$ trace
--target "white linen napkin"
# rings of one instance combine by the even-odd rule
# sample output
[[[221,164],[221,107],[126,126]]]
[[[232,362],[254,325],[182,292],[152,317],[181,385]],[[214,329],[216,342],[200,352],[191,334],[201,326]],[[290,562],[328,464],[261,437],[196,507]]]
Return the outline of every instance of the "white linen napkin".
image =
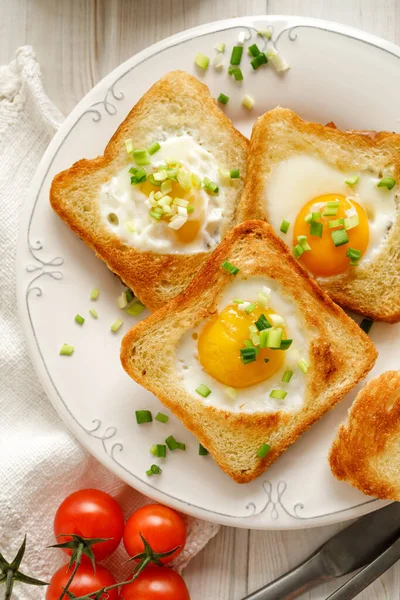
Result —
[[[45,548],[54,542],[52,528],[54,514],[61,501],[71,492],[84,487],[96,487],[111,493],[121,504],[126,516],[150,500],[126,485],[108,471],[84,450],[63,425],[44,392],[30,362],[18,318],[15,294],[15,257],[19,218],[33,174],[51,138],[62,122],[63,116],[43,92],[40,68],[31,47],[26,46],[17,50],[15,60],[8,66],[0,66],[0,408],[0,550],[8,561],[12,559],[22,541],[24,534],[28,535],[26,556],[21,567],[26,574],[49,581],[52,574],[68,558],[59,550]],[[188,529],[188,541],[185,549],[174,565],[180,571],[218,530],[220,526],[187,517]],[[104,563],[119,581],[128,574],[127,567],[120,564],[128,557],[121,546],[114,555]],[[39,588],[16,583],[13,597],[22,600],[44,598],[45,592]]]

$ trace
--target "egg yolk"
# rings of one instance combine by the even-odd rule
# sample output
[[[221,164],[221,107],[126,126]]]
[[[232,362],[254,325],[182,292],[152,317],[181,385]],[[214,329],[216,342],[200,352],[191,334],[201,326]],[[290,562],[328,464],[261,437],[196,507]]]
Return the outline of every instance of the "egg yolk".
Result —
[[[366,250],[369,242],[369,231],[368,218],[362,207],[352,199],[347,198],[341,195],[330,194],[314,198],[304,206],[295,221],[293,233],[293,245],[298,244],[297,236],[306,234],[308,243],[311,247],[311,251],[305,251],[298,260],[315,276],[326,277],[336,275],[344,272],[348,269],[350,261],[346,254],[350,247],[360,251],[362,257]],[[345,210],[355,209],[358,215],[359,224],[351,229],[347,230],[348,243],[336,247],[332,238],[332,232],[339,229],[343,229],[343,225],[333,228],[329,228],[328,222],[334,220],[347,217]],[[317,220],[323,225],[322,236],[318,237],[310,234],[310,225],[304,220],[311,212],[321,212],[321,218]],[[322,216],[327,202],[339,201],[338,209],[335,216]]]
[[[249,326],[254,324],[263,313],[267,317],[274,311],[257,305],[250,314],[240,311],[236,305],[229,305],[217,315],[209,320],[201,331],[198,341],[198,355],[200,363],[206,372],[215,379],[228,387],[239,388],[245,388],[269,379],[282,365],[284,360],[284,350],[261,349],[255,361],[245,364],[241,361],[240,349],[244,348],[244,341],[249,338]],[[283,339],[287,336],[283,327]],[[267,363],[263,359],[270,359]]]

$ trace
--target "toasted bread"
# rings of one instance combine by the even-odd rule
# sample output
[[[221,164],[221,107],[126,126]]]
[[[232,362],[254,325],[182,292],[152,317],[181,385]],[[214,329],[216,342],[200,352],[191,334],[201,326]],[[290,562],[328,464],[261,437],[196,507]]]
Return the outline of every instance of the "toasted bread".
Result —
[[[267,223],[260,221],[248,221],[234,228],[214,251],[186,290],[178,297],[130,330],[122,340],[121,359],[124,368],[133,379],[156,395],[184,424],[210,452],[219,466],[237,482],[246,483],[260,475],[306,430],[326,412],[332,408],[371,368],[377,356],[375,348],[368,336],[327,296],[294,259],[286,246],[275,234]],[[234,278],[220,267],[225,260],[240,268],[240,277],[244,279],[261,276],[275,281],[298,310],[302,326],[313,333],[309,348],[309,367],[303,408],[289,411],[243,413],[220,409],[187,392],[177,375],[175,354],[177,346],[184,333],[199,325],[207,318],[215,314],[222,295]],[[265,441],[272,447],[264,459],[258,458],[257,451]]]
[[[147,250],[140,250],[120,239],[103,219],[99,206],[99,189],[130,162],[124,141],[131,138],[134,148],[147,148],[155,141],[160,132],[166,135],[188,133],[215,157],[216,164],[239,169],[241,178],[230,181],[226,189],[220,233],[220,238],[233,227],[237,202],[242,192],[242,182],[245,174],[248,140],[237,131],[210,95],[208,88],[194,77],[182,71],[176,71],[168,74],[155,83],[134,107],[117,130],[105,148],[104,155],[90,160],[82,159],[55,177],[51,186],[50,201],[53,208],[72,230],[80,236],[127,286],[131,288],[143,303],[152,310],[160,306],[183,290],[198,270],[209,252],[163,254]]]
[[[303,121],[295,112],[278,107],[259,118],[253,128],[247,166],[248,174],[243,195],[238,208],[238,222],[251,218],[270,220],[267,190],[268,178],[274,166],[296,155],[306,155],[319,158],[328,165],[344,172],[367,172],[375,177],[392,176],[400,185],[400,135],[386,132],[341,131],[331,124],[326,126]],[[318,278],[318,283],[331,298],[342,306],[377,320],[396,322],[400,319],[400,253],[398,249],[398,241],[400,234],[400,219],[398,208],[393,224],[385,234],[378,251],[371,259],[338,275]],[[291,241],[291,231],[286,237],[289,245]],[[348,195],[352,196],[352,188],[348,187]],[[279,229],[279,225],[274,224],[275,230]],[[398,207],[398,193],[395,198]]]
[[[336,478],[347,482],[367,495],[400,502],[400,371],[388,371],[367,383],[357,396],[349,412],[347,423],[341,425],[332,446],[329,457],[329,461],[332,472]]]

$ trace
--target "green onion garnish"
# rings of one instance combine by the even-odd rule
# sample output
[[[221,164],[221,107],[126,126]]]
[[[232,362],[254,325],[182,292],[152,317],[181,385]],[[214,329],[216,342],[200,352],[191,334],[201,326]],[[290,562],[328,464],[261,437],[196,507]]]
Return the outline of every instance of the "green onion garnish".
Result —
[[[253,56],[254,57],[258,56],[260,53],[260,51],[257,45],[256,44],[252,44],[254,45],[249,46],[248,50],[249,54]]]
[[[367,334],[369,333],[374,322],[372,319],[368,318],[364,318],[361,322],[360,324],[360,328]]]
[[[281,222],[280,231],[286,234],[288,231],[290,226],[290,222],[285,219]]]
[[[283,400],[287,396],[287,392],[283,390],[277,389],[276,390],[272,390],[269,396],[272,398]]]
[[[132,154],[133,158],[138,166],[141,166],[149,164],[151,162],[149,158],[148,153],[146,149],[135,149]]]
[[[240,173],[239,169],[232,169],[229,171],[230,177],[231,179],[235,179],[240,178]]]
[[[310,235],[317,237],[322,237],[323,225],[322,223],[311,220],[310,225]]]
[[[328,202],[324,210],[323,215],[324,216],[336,216],[339,206],[339,201],[331,201],[333,202]]]
[[[110,328],[113,333],[117,332],[123,324],[123,322],[122,320],[118,318],[111,326]]]
[[[257,456],[260,458],[264,458],[268,453],[271,449],[272,448],[268,445],[269,444],[263,443],[260,447],[257,452]]]
[[[205,70],[208,68],[209,64],[209,58],[205,56],[205,55],[201,53],[197,53],[197,54],[194,61],[197,66]]]
[[[97,319],[98,318],[98,314],[96,310],[92,308],[90,309],[89,310],[89,311],[91,315],[94,319]]]
[[[152,184],[151,185],[159,187],[161,186],[161,182],[156,180],[155,179],[153,174],[150,174],[149,176],[148,174],[147,181]]]
[[[266,57],[265,53],[260,53],[260,54],[253,58],[250,62],[253,69],[256,70],[264,64],[268,63],[267,55]]]
[[[312,213],[311,213],[307,215],[306,215],[305,219],[304,219],[307,224],[308,224],[313,220],[312,217]]]
[[[307,236],[303,235],[299,235],[298,237],[297,235],[297,240],[305,253],[305,251],[310,251],[311,249],[311,248],[308,243],[307,238]]]
[[[240,65],[241,60],[243,51],[243,47],[241,46],[234,46],[232,50],[232,52],[230,62],[231,65]]]
[[[361,251],[358,250],[353,248],[349,248],[346,253],[346,256],[354,260],[359,261],[361,257]]]
[[[141,169],[135,169],[136,172],[131,176],[131,183],[132,185],[136,185],[146,181],[146,172],[143,168]],[[130,169],[131,173],[132,169]]]
[[[396,185],[396,181],[391,177],[387,177],[382,179],[381,180],[377,185],[377,187],[385,187],[389,190],[390,190]]]
[[[225,105],[227,104],[229,100],[229,96],[226,95],[222,93],[220,93],[217,100],[220,103]]]
[[[188,214],[193,213],[195,209],[193,205],[188,205],[187,208],[187,212]]]
[[[299,244],[295,246],[292,251],[295,258],[298,259],[304,252],[304,251],[301,245]]]
[[[256,320],[255,325],[259,331],[262,331],[271,328],[271,324],[265,316],[264,314],[261,314],[257,321]]]
[[[136,419],[137,423],[140,424],[148,423],[153,421],[152,415],[151,411],[147,410],[137,410],[139,411],[135,411]]]
[[[249,110],[251,110],[254,105],[254,99],[250,96],[247,94],[243,97],[242,101],[242,105]]]
[[[59,354],[61,355],[70,356],[73,354],[74,350],[74,347],[75,346],[64,343],[60,350]]]
[[[164,414],[159,412],[154,419],[165,424],[166,423],[168,422],[169,418],[170,417]]]
[[[255,361],[256,359],[256,349],[253,347],[247,347],[249,348],[244,348],[240,349],[240,356],[243,364],[248,364]]]
[[[272,27],[269,27],[269,28],[265,30],[261,30],[257,31],[257,35],[267,39],[271,39],[273,31]]]
[[[130,154],[133,150],[133,144],[131,139],[127,139],[126,141],[125,139],[125,145],[127,153]]]
[[[334,219],[332,219],[328,221],[328,226],[330,229],[334,228],[339,227],[339,226],[343,228],[345,221],[345,219],[344,218],[341,218],[333,220]]]
[[[312,212],[311,215],[311,220],[316,221],[318,221],[321,217],[321,212],[317,211],[318,212]]]
[[[303,359],[299,360],[301,361],[298,361],[297,365],[304,374],[306,374],[308,370],[308,366],[307,362]]]
[[[250,303],[245,309],[245,313],[248,314],[249,314],[253,311],[256,306],[256,304],[254,303]]]
[[[186,450],[186,446],[185,444],[181,442],[177,442],[177,449],[183,450],[184,451]]]
[[[219,43],[215,46],[215,50],[220,53],[223,53],[225,51],[225,47],[226,47],[225,43]]]
[[[75,317],[75,321],[79,324],[81,325],[83,324],[85,320],[81,315],[77,314]]]
[[[356,214],[351,216],[344,219],[344,226],[346,230],[350,230],[359,225],[359,217],[357,212]]]
[[[170,435],[165,441],[170,451],[172,451],[178,449],[178,443],[175,438],[171,435]]]
[[[149,155],[153,155],[154,154],[161,149],[161,144],[160,146],[159,142],[155,141],[148,147],[147,151]]]
[[[93,301],[96,301],[98,299],[99,295],[99,289],[95,288],[91,291],[90,299]]]
[[[125,290],[125,295],[127,303],[129,303],[133,300],[134,296],[133,292],[129,289],[129,288]]]
[[[293,340],[288,338],[283,340],[282,340],[279,348],[277,349],[282,350],[287,350],[291,345],[293,341]]]
[[[240,68],[232,68],[231,71],[231,73],[236,81],[240,81],[244,79],[243,74]]]
[[[289,383],[293,374],[293,371],[289,370],[286,370],[283,375],[281,381],[285,383]]]
[[[145,307],[141,302],[137,301],[135,301],[132,305],[126,308],[126,312],[130,315],[133,316],[138,316],[145,308]]]
[[[210,180],[208,177],[204,177],[203,182],[202,181],[203,186],[206,190],[216,194],[218,193],[219,189],[218,185]]]
[[[198,454],[201,456],[205,456],[209,454],[208,450],[203,446],[199,442],[199,447]]]
[[[157,211],[153,210],[151,212],[150,210],[150,215],[157,220],[160,220],[162,218],[163,214]]]
[[[349,242],[349,239],[347,233],[345,229],[339,229],[341,230],[336,230],[332,232],[331,233],[332,239],[336,247],[340,246]]]
[[[156,445],[157,449],[157,457],[161,458],[165,458],[166,456],[166,445],[162,444],[158,444]]]
[[[211,390],[205,385],[204,384],[200,384],[196,390],[196,392],[200,395],[205,398],[209,396],[211,394]]]
[[[236,275],[239,271],[239,268],[236,267],[229,262],[228,261],[224,261],[224,262],[221,266],[221,267],[232,275]]]
[[[157,451],[158,453],[157,446],[156,444],[153,444],[150,449],[150,453],[154,455],[152,456],[157,456]]]
[[[281,344],[282,340],[283,332],[281,328],[271,328],[267,330],[267,334],[265,342],[266,347],[273,349],[280,349]],[[265,336],[264,332],[260,332],[260,348],[264,347],[261,342],[264,341],[264,336]]]
[[[359,177],[358,175],[354,175],[352,176],[351,176],[347,179],[345,181],[346,184],[350,186],[352,186],[358,183],[359,179]]]
[[[264,358],[264,362],[267,363],[271,360],[267,358]]]
[[[163,473],[160,467],[154,464],[152,465],[151,465],[150,469],[147,470],[146,473],[147,476],[150,476]]]

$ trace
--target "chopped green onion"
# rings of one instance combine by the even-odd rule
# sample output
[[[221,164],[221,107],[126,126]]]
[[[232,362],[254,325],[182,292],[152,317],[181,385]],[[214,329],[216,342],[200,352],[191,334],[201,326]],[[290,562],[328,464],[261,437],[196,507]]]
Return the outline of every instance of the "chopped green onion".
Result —
[[[131,233],[134,233],[135,229],[134,230],[134,225],[133,221],[128,221],[127,223],[126,221],[126,226],[127,230]]]
[[[149,155],[153,155],[154,154],[161,149],[161,144],[160,146],[159,142],[155,141],[148,147],[147,151]]]
[[[312,223],[310,222],[314,219],[312,219],[312,213],[311,213],[307,215],[306,215],[305,219],[304,219],[307,224]]]
[[[240,178],[240,173],[239,169],[232,169],[228,172],[230,173],[230,177],[231,179],[235,179]]]
[[[231,71],[231,73],[236,81],[241,81],[244,79],[243,74],[240,68],[232,68]]]
[[[377,185],[377,187],[385,187],[389,190],[390,190],[396,185],[396,181],[391,177],[387,177],[382,179],[381,180]]]
[[[124,293],[126,298],[128,304],[129,303],[134,299],[134,295],[132,291],[128,288],[129,289],[126,289]]]
[[[81,325],[83,324],[85,320],[81,315],[77,314],[75,317],[75,321],[79,324]]]
[[[155,179],[153,174],[150,174],[149,176],[148,174],[147,181],[150,183],[154,186],[160,187],[161,186],[161,182],[156,180]]]
[[[273,349],[280,349],[281,344],[282,340],[283,332],[281,328],[271,328],[267,330],[268,335],[266,341],[266,347]],[[261,346],[261,341],[260,343],[260,348]]]
[[[297,365],[304,374],[306,374],[308,370],[308,366],[307,362],[303,359],[299,360],[301,361],[298,361]]]
[[[148,423],[153,421],[152,415],[151,411],[147,410],[137,410],[139,411],[135,411],[136,419],[137,423],[140,424]]]
[[[241,46],[234,46],[232,50],[232,52],[230,62],[231,65],[240,65],[241,60],[243,51],[243,47]]]
[[[162,444],[158,444],[156,445],[157,449],[157,457],[161,458],[165,458],[166,456],[166,445]]]
[[[354,175],[352,176],[351,176],[347,179],[345,181],[346,184],[350,186],[352,186],[358,183],[359,179],[359,177],[358,175]]]
[[[273,390],[272,390],[269,396],[272,398],[283,400],[287,396],[287,392],[283,390],[277,389]]]
[[[205,398],[209,396],[211,394],[211,390],[205,385],[204,384],[200,384],[196,390],[196,392],[200,395]]]
[[[188,214],[193,213],[195,209],[193,205],[189,205],[187,208],[187,212]]]
[[[194,61],[197,66],[205,70],[208,68],[209,64],[209,58],[205,56],[205,55],[201,53],[197,53],[197,54]]]
[[[293,251],[292,251],[295,258],[299,258],[304,252],[304,251],[301,245],[299,244],[293,248]]]
[[[328,221],[328,226],[330,229],[334,228],[339,227],[339,226],[343,228],[345,221],[345,219],[344,218],[341,218],[333,220],[334,219],[332,219]]]
[[[248,347],[249,348],[244,348],[240,349],[240,353],[241,359],[243,364],[248,364],[255,361],[256,359],[256,350],[253,346],[252,348]]]
[[[150,210],[150,215],[157,220],[159,220],[163,217],[162,212],[160,213],[154,210],[152,210],[151,212]]]
[[[290,370],[286,370],[283,375],[281,381],[285,383],[289,383],[292,377],[293,373],[294,372]]]
[[[158,445],[154,444],[150,447],[150,453],[154,455],[152,456],[157,456],[157,451],[158,453],[157,446]]]
[[[168,422],[169,418],[168,416],[160,412],[156,414],[155,420],[156,420],[165,424],[166,423]]]
[[[260,53],[260,54],[253,58],[250,62],[253,69],[256,70],[264,64],[268,63],[267,55],[266,57],[265,53]]]
[[[355,259],[350,259],[350,266],[359,266],[359,261]]]
[[[214,193],[218,193],[219,189],[217,184],[211,181],[208,177],[204,177],[202,182],[203,186],[206,190]]]
[[[311,213],[311,220],[314,221],[319,221],[317,220],[321,219],[321,212],[317,211]]]
[[[249,110],[251,110],[255,103],[253,98],[247,94],[243,97],[242,101],[242,105]]]
[[[177,442],[177,449],[183,450],[184,451],[186,450],[186,446],[185,444],[181,442]]]
[[[225,43],[219,43],[215,46],[215,50],[218,52],[223,53],[225,51],[225,47],[226,47]]]
[[[131,185],[136,185],[146,181],[146,171],[143,169],[135,169],[136,172],[131,177]],[[132,169],[130,169],[131,173]]]
[[[267,358],[264,358],[264,362],[267,363],[271,360]]]
[[[199,447],[198,454],[201,456],[205,456],[209,454],[208,450],[203,446],[199,442]]]
[[[374,322],[372,319],[368,318],[364,318],[361,322],[360,324],[360,328],[367,334],[369,333]]]
[[[273,326],[283,326],[285,325],[285,321],[283,317],[277,314],[273,313],[272,312],[269,316],[270,322],[271,322]]]
[[[260,458],[264,458],[268,453],[271,449],[272,448],[268,445],[269,444],[263,443],[260,447],[257,452],[257,456]]]
[[[257,45],[258,44],[254,44],[250,46],[249,46],[248,50],[250,55],[251,55],[254,57],[258,56],[260,53],[260,51]]]
[[[133,316],[138,316],[145,308],[145,307],[141,302],[137,301],[135,301],[132,305],[126,308],[126,312],[130,315]]]
[[[98,318],[98,314],[96,310],[92,308],[90,309],[89,310],[89,311],[92,317],[96,319]]]
[[[118,296],[117,300],[117,304],[120,309],[123,309],[127,307],[128,303],[127,297],[125,292],[123,292]]]
[[[349,242],[349,239],[347,233],[345,229],[339,229],[341,230],[336,230],[332,232],[331,233],[332,239],[336,247],[340,246]]]
[[[229,100],[229,96],[226,95],[222,93],[220,93],[217,100],[220,103],[225,105],[227,104]]]
[[[236,267],[229,262],[228,261],[224,261],[224,262],[221,266],[222,268],[228,272],[233,275],[235,275],[239,272],[239,268]]]
[[[336,216],[339,206],[339,201],[331,201],[333,202],[328,202],[324,210],[323,215],[324,216]]]
[[[256,304],[254,303],[249,303],[249,304],[245,309],[246,314],[250,314],[254,309],[256,306]]]
[[[125,145],[127,153],[130,154],[133,150],[133,144],[131,139],[127,139],[126,141],[125,139]]]
[[[74,347],[75,346],[64,343],[60,350],[59,354],[61,355],[70,356],[73,354],[74,350]]]
[[[356,261],[360,260],[361,256],[361,251],[358,250],[353,248],[349,248],[346,253],[346,256],[350,258],[351,259],[358,260]]]
[[[350,230],[359,225],[359,217],[357,212],[356,214],[351,216],[344,219],[344,226],[346,230]]]
[[[92,301],[96,301],[98,298],[100,293],[99,290],[100,289],[94,288],[91,292],[90,298]]]
[[[117,319],[111,326],[110,328],[113,333],[117,332],[123,324],[123,322],[121,319]]]
[[[310,235],[317,237],[322,237],[323,225],[322,223],[311,220],[310,225]]]
[[[297,235],[297,240],[305,253],[305,251],[310,251],[311,249],[311,248],[308,243],[307,238],[307,236],[303,235],[299,235],[298,237]]]
[[[281,222],[280,231],[286,234],[288,231],[290,226],[290,222],[285,219]]]
[[[248,339],[243,342],[245,347],[245,348],[249,348],[255,351],[255,352],[256,358],[261,350],[257,347],[256,348],[251,340],[252,339]]]
[[[271,27],[265,30],[261,30],[257,31],[257,35],[258,35],[269,40],[272,38],[272,32],[273,34],[272,27]]]
[[[147,476],[150,476],[163,473],[160,467],[154,464],[152,465],[151,465],[150,469],[147,470],[146,473]]]
[[[150,160],[146,149],[134,149],[132,155],[137,165],[140,166],[150,164]]]
[[[293,341],[293,340],[288,338],[283,340],[282,340],[280,345],[278,349],[281,350],[287,350],[291,345]]]
[[[178,449],[178,443],[175,438],[171,435],[170,435],[165,441],[170,451],[172,451]]]
[[[229,387],[227,388],[225,388],[224,391],[225,395],[231,400],[235,400],[238,394],[237,390],[233,388]]]
[[[271,328],[271,324],[265,316],[264,314],[261,314],[257,321],[256,320],[255,325],[259,331],[262,331]]]

